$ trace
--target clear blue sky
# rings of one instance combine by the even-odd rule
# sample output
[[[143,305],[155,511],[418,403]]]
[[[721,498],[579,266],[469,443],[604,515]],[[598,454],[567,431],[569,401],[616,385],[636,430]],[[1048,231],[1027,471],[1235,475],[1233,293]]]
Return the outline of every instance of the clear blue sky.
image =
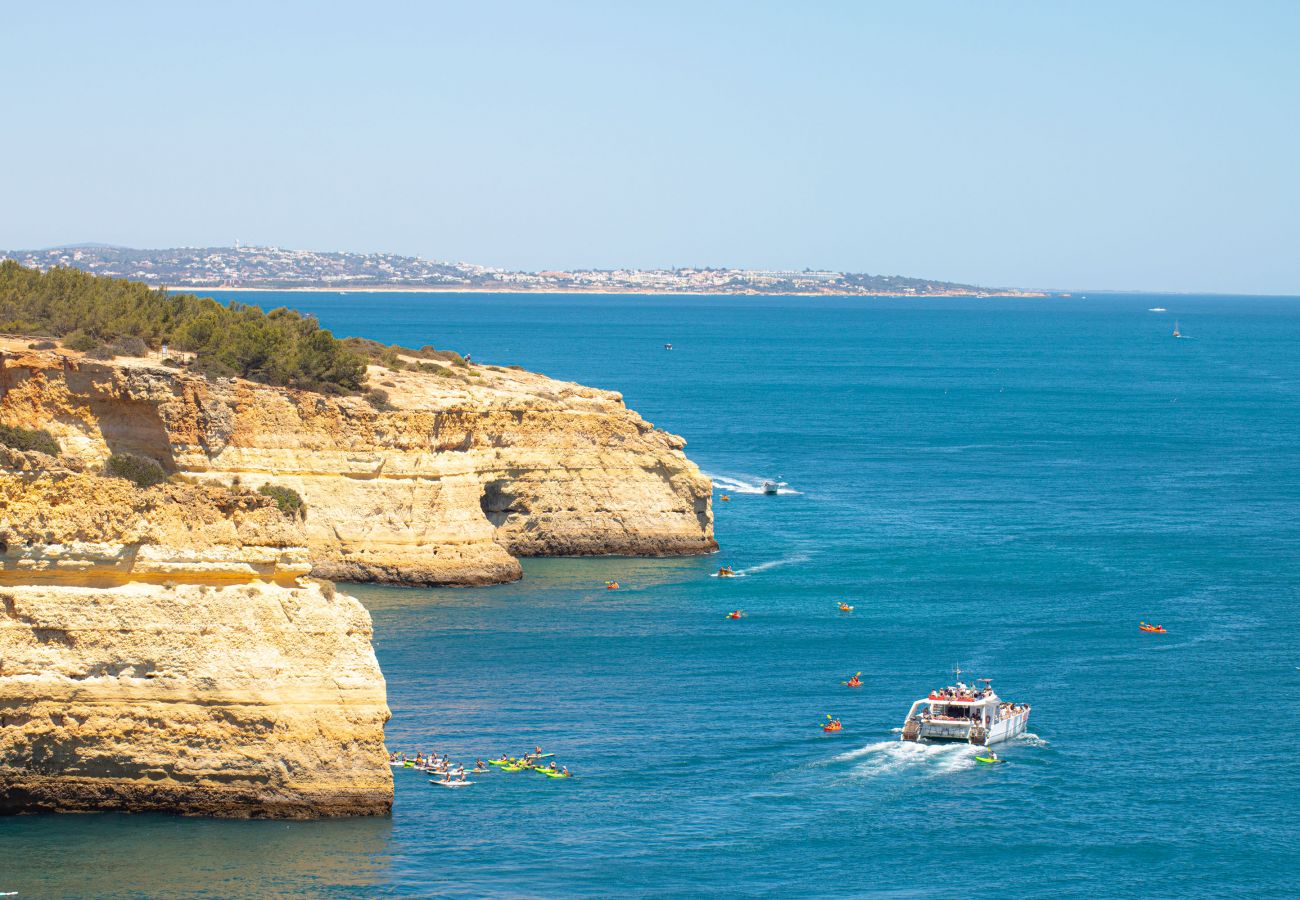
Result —
[[[8,3],[0,16],[4,105],[0,157],[5,177],[0,246],[14,250],[90,240],[144,247],[260,243],[311,249],[379,250],[521,268],[698,265],[831,268],[1004,285],[1300,293],[1300,3],[1080,2],[606,3]]]

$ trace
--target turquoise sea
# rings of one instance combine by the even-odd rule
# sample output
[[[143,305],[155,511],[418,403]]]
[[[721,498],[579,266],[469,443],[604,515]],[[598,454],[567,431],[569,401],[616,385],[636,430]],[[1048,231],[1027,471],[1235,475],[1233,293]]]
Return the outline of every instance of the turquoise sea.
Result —
[[[157,816],[24,817],[0,820],[0,888],[31,896],[446,896],[1295,897],[1300,876],[1299,769],[1291,694],[1300,694],[1300,299],[1119,295],[1024,300],[952,300],[296,293],[236,299],[310,310],[337,333],[444,348],[620,391],[650,422],[688,438],[688,454],[733,497],[715,505],[718,557],[673,560],[557,559],[526,561],[523,582],[481,590],[353,587],[370,609],[391,703],[390,748],[442,750],[465,760],[542,745],[580,776],[569,782],[495,771],[467,790],[442,790],[414,771],[398,771],[392,819],[306,823],[200,821]],[[896,732],[911,701],[944,683],[955,664],[1033,709],[1028,737],[1000,747],[1005,765],[977,766],[970,748],[900,746]],[[773,498],[753,492],[759,479],[780,474],[793,491]],[[817,727],[828,713],[842,717],[844,732],[828,736]],[[1166,625],[1165,636],[1139,633],[1140,618]],[[840,682],[860,670],[867,687],[849,691]],[[745,577],[709,578],[725,562]],[[1189,340],[1171,338],[1175,317]]]

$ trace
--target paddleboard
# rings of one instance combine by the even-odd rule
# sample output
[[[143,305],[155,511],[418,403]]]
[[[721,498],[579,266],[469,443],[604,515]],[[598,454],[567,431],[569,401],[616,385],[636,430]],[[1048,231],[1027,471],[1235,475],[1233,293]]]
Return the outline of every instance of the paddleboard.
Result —
[[[453,788],[469,786],[475,784],[475,782],[469,781],[441,781],[431,779],[430,783],[439,785],[445,787]]]

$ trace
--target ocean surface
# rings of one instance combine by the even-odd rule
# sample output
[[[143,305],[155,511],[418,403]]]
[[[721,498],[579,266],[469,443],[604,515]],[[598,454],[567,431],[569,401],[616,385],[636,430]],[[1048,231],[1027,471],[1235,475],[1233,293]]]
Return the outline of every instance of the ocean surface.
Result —
[[[392,750],[438,749],[464,761],[541,745],[579,775],[570,782],[496,771],[455,792],[399,769],[392,819],[303,823],[198,821],[159,816],[24,817],[0,820],[0,890],[27,896],[445,896],[1296,897],[1300,865],[1300,768],[1292,691],[1300,695],[1300,299],[1120,295],[1018,300],[952,300],[290,293],[229,298],[309,310],[338,334],[450,349],[618,391],[652,423],[688,438],[688,453],[732,499],[714,504],[720,555],[689,560],[553,559],[526,561],[523,582],[485,589],[350,588],[373,612],[376,651],[389,684]],[[989,677],[1004,698],[1033,704],[1029,736],[1001,746],[1004,765],[980,766],[971,747],[900,745],[897,732],[910,703],[950,680],[958,662],[967,678]],[[756,492],[760,479],[779,475],[791,489],[775,497]],[[827,713],[843,719],[842,734],[821,732]],[[1138,632],[1142,618],[1167,626],[1164,636]],[[726,562],[743,578],[710,578]],[[840,684],[861,670],[864,689]]]

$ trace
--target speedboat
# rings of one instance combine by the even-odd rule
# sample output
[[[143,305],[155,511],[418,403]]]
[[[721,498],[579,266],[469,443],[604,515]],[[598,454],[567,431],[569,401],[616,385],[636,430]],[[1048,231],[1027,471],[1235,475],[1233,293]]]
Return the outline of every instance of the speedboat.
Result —
[[[928,696],[913,703],[904,722],[901,740],[914,742],[925,740],[959,741],[978,746],[985,746],[1008,740],[1025,732],[1031,706],[1002,700],[992,689],[990,679],[978,679],[984,686],[968,685],[960,680],[961,669],[957,667],[957,684],[930,692]]]
[[[778,494],[780,489],[788,486],[786,482],[769,480],[762,481],[762,493],[770,495],[774,495]]]
[[[1154,307],[1149,309],[1150,312],[1162,313],[1168,311],[1163,307]]]

